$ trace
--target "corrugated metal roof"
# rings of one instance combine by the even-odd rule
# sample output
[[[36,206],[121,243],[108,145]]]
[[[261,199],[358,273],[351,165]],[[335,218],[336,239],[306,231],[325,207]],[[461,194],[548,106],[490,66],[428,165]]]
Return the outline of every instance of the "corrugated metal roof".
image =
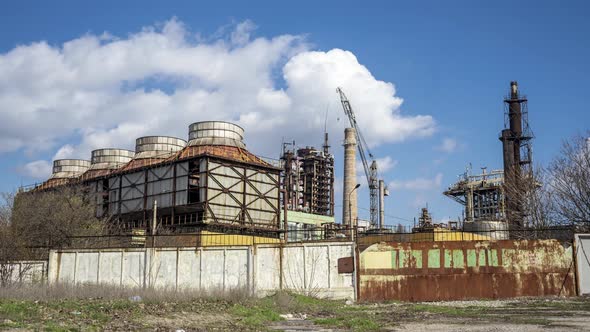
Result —
[[[182,150],[179,156],[179,159],[186,159],[201,155],[210,155],[232,160],[254,164],[266,167],[275,167],[248,151],[234,146],[206,145],[204,146],[189,146]]]

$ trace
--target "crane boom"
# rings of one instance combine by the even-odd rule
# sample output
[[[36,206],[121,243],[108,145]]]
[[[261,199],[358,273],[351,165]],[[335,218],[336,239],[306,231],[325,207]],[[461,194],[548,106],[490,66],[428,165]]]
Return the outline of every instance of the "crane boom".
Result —
[[[371,227],[376,227],[378,220],[378,181],[377,164],[372,154],[369,149],[367,144],[357,123],[356,118],[350,103],[346,96],[339,86],[337,90],[345,113],[349,120],[351,127],[355,129],[356,137],[358,144],[357,144],[370,192],[370,219]],[[371,160],[371,165],[369,165],[365,151],[367,152],[368,156]]]

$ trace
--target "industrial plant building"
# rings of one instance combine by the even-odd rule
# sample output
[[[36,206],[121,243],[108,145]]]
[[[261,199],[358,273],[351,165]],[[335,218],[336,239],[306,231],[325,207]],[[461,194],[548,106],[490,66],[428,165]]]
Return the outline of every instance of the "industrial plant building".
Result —
[[[289,233],[288,241],[294,241],[314,239],[323,236],[324,232],[321,228],[334,223],[334,156],[330,152],[327,133],[325,133],[323,146],[321,150],[308,146],[301,148],[296,148],[295,142],[283,144],[281,162],[283,171],[282,176],[282,186],[285,196],[286,208],[285,212]]]
[[[92,151],[91,160],[55,160],[52,177],[36,188],[37,192],[68,184],[83,185],[96,200],[96,216],[107,218],[121,229],[145,228],[153,218],[153,211],[156,207],[157,225],[180,231],[192,231],[205,227],[209,229],[231,229],[256,232],[277,231],[280,227],[280,169],[263,160],[247,150],[243,140],[245,131],[235,124],[217,121],[195,122],[189,126],[189,140],[163,136],[150,136],[137,138],[135,152],[111,148]]]

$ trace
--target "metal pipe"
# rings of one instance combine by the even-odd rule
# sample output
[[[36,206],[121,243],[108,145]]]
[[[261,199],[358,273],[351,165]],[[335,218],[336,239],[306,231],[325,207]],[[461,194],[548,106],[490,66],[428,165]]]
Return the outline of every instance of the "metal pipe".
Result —
[[[281,191],[283,194],[283,211],[284,217],[283,219],[285,232],[284,233],[284,242],[287,243],[288,241],[288,220],[287,213],[288,209],[287,206],[288,200],[287,195],[287,191],[286,189],[282,189]]]
[[[379,180],[379,229],[383,229],[384,221],[384,203],[385,189],[384,180]]]
[[[348,195],[349,197],[349,211],[350,209],[349,217],[352,218],[352,199],[351,201],[350,197],[355,191],[357,189],[360,187],[360,184],[356,184],[356,186],[352,189]],[[354,241],[354,230],[353,223],[352,219],[348,221],[350,222],[349,223],[351,231],[351,241]]]

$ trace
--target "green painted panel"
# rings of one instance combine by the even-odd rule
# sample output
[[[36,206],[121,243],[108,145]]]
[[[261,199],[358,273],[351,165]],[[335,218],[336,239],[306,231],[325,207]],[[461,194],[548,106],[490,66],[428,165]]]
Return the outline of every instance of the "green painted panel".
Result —
[[[488,249],[488,254],[489,266],[493,266],[497,267],[499,263],[498,264],[498,259],[497,250],[495,249]]]
[[[408,268],[410,265],[410,260],[416,261],[415,262],[415,267],[418,268],[422,268],[422,251],[420,250],[400,250],[399,253],[399,264],[400,268]]]
[[[422,251],[420,250],[412,250],[412,255],[416,263],[415,266],[417,268],[422,268]]]
[[[450,268],[452,263],[452,250],[445,249],[444,254],[444,267],[446,268]]]
[[[483,250],[478,250],[478,266],[482,267],[485,266],[486,266],[486,259],[485,250],[481,249]]]
[[[396,269],[398,268],[397,263],[397,250],[392,250],[391,253],[391,265],[392,269]]]
[[[453,250],[453,267],[456,268],[463,268],[464,266],[464,255],[463,250]]]
[[[428,251],[428,268],[440,268],[440,249],[432,249]]]
[[[475,249],[468,249],[467,252],[467,266],[470,267],[475,267],[477,262],[477,253]]]

